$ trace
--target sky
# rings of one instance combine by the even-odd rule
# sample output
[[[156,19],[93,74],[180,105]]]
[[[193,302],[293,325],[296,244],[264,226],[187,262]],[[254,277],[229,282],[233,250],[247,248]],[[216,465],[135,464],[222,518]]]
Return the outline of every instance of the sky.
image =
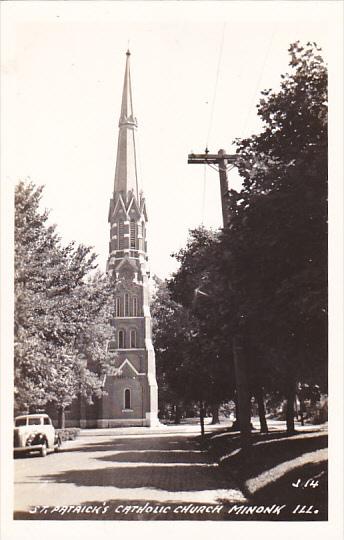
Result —
[[[206,146],[215,154],[221,147],[230,153],[235,151],[234,139],[257,133],[262,128],[255,112],[260,93],[265,87],[278,89],[281,74],[288,71],[288,45],[295,41],[314,41],[322,47],[325,60],[333,44],[333,23],[337,2],[244,2],[12,2],[2,6],[3,16],[3,151],[4,155],[2,177],[7,186],[12,186],[20,179],[29,179],[38,185],[45,185],[42,207],[50,209],[50,223],[56,223],[63,242],[73,241],[94,246],[100,269],[105,270],[109,242],[108,207],[113,187],[118,129],[126,50],[130,47],[134,111],[138,121],[137,131],[139,182],[146,196],[148,212],[148,249],[151,273],[164,278],[176,269],[176,260],[170,256],[185,245],[189,230],[200,225],[217,228],[222,224],[218,173],[209,167],[187,164],[188,152],[203,153]],[[234,169],[229,175],[230,187],[240,189],[240,179]]]

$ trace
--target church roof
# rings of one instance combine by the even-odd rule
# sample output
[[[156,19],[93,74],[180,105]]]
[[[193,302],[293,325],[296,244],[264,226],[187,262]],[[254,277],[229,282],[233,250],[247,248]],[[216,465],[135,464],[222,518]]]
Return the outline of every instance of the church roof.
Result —
[[[114,199],[116,199],[116,195],[121,194],[124,200],[127,201],[127,195],[131,190],[138,201],[139,198],[136,158],[135,131],[137,127],[137,119],[134,117],[133,108],[131,83],[130,68],[130,51],[126,52],[126,63],[122,96],[121,113],[119,121],[119,129],[117,153],[114,188]]]

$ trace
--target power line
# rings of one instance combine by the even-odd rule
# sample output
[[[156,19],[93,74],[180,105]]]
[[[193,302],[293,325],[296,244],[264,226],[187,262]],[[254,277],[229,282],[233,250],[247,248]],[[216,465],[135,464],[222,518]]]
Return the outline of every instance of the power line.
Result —
[[[206,142],[206,147],[208,147],[208,144],[211,132],[213,121],[214,110],[217,92],[217,91],[220,69],[222,58],[224,39],[226,23],[223,24],[220,46],[218,60],[214,90],[212,102],[211,111]]]
[[[214,89],[210,115],[207,135],[206,140],[206,148],[205,152],[208,153],[208,142],[210,137],[213,121],[214,112],[217,93],[217,89],[218,85],[220,70],[222,58],[223,48],[226,23],[224,23],[222,29],[222,33],[220,43],[218,59]],[[203,226],[204,221],[205,207],[206,190],[207,172],[207,167],[204,163],[203,176],[202,204],[201,222]]]
[[[204,222],[205,207],[206,189],[206,184],[207,176],[206,178],[207,170],[206,164],[204,164],[203,173],[203,183],[202,202],[202,206],[201,223],[203,226]]]
[[[252,111],[253,106],[256,95],[261,83],[262,77],[264,73],[267,61],[275,34],[275,32],[272,32],[266,51],[261,68],[259,78],[258,76],[257,84],[253,93],[252,96],[249,108],[247,109],[247,113],[245,119],[245,120],[240,131],[241,135],[240,134],[240,138],[242,138],[246,129],[247,124]]]

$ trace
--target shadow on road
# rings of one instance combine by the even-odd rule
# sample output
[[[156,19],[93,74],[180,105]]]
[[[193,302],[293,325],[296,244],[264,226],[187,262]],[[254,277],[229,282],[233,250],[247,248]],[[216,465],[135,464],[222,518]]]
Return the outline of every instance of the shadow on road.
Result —
[[[179,492],[223,489],[227,486],[227,482],[217,474],[217,467],[210,466],[212,469],[211,474],[205,474],[205,471],[209,466],[206,464],[195,465],[187,463],[184,467],[177,463],[172,467],[159,463],[142,463],[138,462],[135,467],[126,467],[124,462],[121,467],[115,466],[120,462],[113,462],[113,467],[109,467],[97,469],[89,469],[66,471],[42,477],[43,481],[59,483],[69,483],[79,486],[111,486],[117,488],[153,488],[162,490]]]

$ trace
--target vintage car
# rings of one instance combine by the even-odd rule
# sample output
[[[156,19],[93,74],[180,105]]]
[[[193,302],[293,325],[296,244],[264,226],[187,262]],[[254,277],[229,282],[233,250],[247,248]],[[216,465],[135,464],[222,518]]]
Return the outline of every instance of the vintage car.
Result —
[[[57,434],[50,418],[47,414],[30,414],[26,415],[17,416],[14,421],[14,453],[17,454],[22,453],[39,452],[42,457],[46,456],[47,452],[58,451],[61,445],[60,437]]]

